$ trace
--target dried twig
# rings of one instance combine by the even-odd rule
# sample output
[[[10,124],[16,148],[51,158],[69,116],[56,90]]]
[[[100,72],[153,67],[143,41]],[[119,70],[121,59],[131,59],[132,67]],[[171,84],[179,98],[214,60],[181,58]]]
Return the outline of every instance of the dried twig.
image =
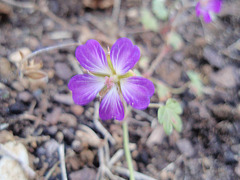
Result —
[[[14,154],[10,152],[1,144],[0,145],[0,151],[5,155],[13,159],[19,163],[20,164],[24,171],[30,178],[34,178],[36,175],[36,174],[33,170],[32,168],[31,168],[25,163]]]
[[[69,61],[71,65],[78,75],[79,74],[83,74],[83,72],[80,66],[79,65],[79,64],[73,56],[69,54],[67,57],[67,58]]]
[[[58,151],[59,151],[60,160],[61,172],[62,176],[62,180],[67,180],[67,176],[66,172],[65,161],[64,148],[64,144],[61,144],[59,147]]]
[[[166,54],[171,50],[171,47],[167,45],[164,45],[156,58],[152,63],[150,67],[146,73],[144,74],[148,77],[152,77],[151,76],[160,63],[163,59]]]
[[[156,179],[146,175],[139,172],[134,171],[134,176],[136,180],[156,180]],[[118,173],[124,175],[124,176],[128,176],[129,178],[129,174],[130,174],[128,169],[116,166],[113,166],[112,169]]]
[[[116,22],[117,22],[120,10],[121,4],[121,0],[114,0],[114,4],[112,14],[112,19]]]

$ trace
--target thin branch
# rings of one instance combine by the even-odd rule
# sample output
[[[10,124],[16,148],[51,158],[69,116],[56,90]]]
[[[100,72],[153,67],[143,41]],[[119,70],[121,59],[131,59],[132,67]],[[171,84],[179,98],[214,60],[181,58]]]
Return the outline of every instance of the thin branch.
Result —
[[[139,172],[134,171],[134,176],[136,180],[156,180],[156,179],[151,177]],[[128,169],[116,166],[113,166],[112,169],[118,173],[122,175],[127,176],[129,177],[129,173],[130,174]]]
[[[116,22],[117,22],[119,15],[121,3],[121,0],[114,0],[114,4],[112,14],[112,19]]]
[[[156,58],[152,63],[150,67],[147,71],[148,72],[144,73],[147,77],[151,77],[151,76],[160,63],[163,59],[166,54],[171,50],[171,47],[167,45],[164,45]]]
[[[67,176],[65,164],[65,160],[64,149],[64,144],[61,144],[59,147],[58,151],[59,151],[60,160],[61,172],[62,176],[62,180],[67,180]]]

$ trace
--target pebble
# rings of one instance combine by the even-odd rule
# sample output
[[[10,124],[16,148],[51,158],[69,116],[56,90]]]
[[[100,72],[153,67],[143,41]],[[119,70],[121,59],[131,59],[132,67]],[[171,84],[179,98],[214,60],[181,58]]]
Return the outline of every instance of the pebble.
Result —
[[[158,126],[154,128],[152,132],[148,138],[146,142],[147,146],[150,148],[154,145],[156,144],[157,145],[163,144],[162,143],[164,139],[165,136],[166,138],[166,135],[164,131],[162,126],[158,125]]]
[[[81,142],[78,140],[74,140],[71,145],[73,150],[76,152],[80,152],[81,148]]]
[[[56,140],[52,139],[48,141],[44,144],[44,145],[46,152],[47,157],[52,157],[53,155],[57,150],[59,146],[59,144]]]
[[[26,109],[24,105],[25,104],[23,104],[19,101],[17,102],[16,103],[9,106],[9,109],[10,113],[16,114],[20,114],[24,112]]]
[[[0,58],[0,81],[3,82],[12,81],[14,78],[14,74],[11,72],[13,72],[10,62],[5,58]]]
[[[55,66],[56,73],[58,77],[64,80],[69,80],[73,74],[72,73],[71,69],[69,67],[66,63],[56,63]]]
[[[19,95],[19,100],[23,101],[24,102],[30,102],[32,100],[33,96],[27,91],[22,91],[24,92],[20,92]]]
[[[217,85],[224,88],[230,88],[228,89],[236,87],[237,83],[236,80],[236,76],[235,72],[237,71],[235,67],[231,66],[227,66],[225,67],[221,70],[216,73],[212,73],[210,76],[211,81],[215,83]]]
[[[72,100],[72,95],[70,94],[55,94],[54,97],[53,97],[56,102],[68,105],[73,105],[74,103],[73,98]]]
[[[47,114],[46,119],[46,121],[50,122],[51,125],[56,125],[58,121],[62,111],[62,109],[58,107],[55,107],[51,113]]]
[[[71,108],[71,112],[72,111],[74,115],[78,116],[82,115],[83,111],[84,113],[84,108],[82,106],[78,105],[73,105],[69,108]]]
[[[188,139],[181,139],[177,141],[177,146],[178,148],[181,152],[183,154],[187,157],[190,157],[194,155],[194,150],[191,143]]]
[[[62,116],[59,117],[59,121],[65,124],[66,124],[67,127],[76,127],[77,125],[77,118],[73,115],[68,113],[64,113],[60,115]]]
[[[208,46],[206,46],[203,51],[203,55],[206,60],[213,66],[218,68],[222,68],[224,65],[224,60],[222,56],[217,52],[210,47]]]
[[[69,174],[71,175],[69,175],[71,180],[84,180],[89,179],[87,180],[92,180],[96,179],[96,171],[93,169],[87,168],[89,167],[84,167],[84,168],[78,171],[76,171]]]
[[[22,84],[18,81],[14,81],[12,84],[12,87],[19,92],[24,91],[24,88]]]

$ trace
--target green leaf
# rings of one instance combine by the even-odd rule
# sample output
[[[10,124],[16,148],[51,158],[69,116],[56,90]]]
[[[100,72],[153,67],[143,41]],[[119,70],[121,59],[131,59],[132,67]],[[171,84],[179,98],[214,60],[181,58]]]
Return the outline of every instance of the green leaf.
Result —
[[[164,2],[165,4],[165,0],[153,0],[152,3],[152,10],[157,17],[162,20],[167,20],[168,18],[168,9],[166,8]]]
[[[182,113],[182,109],[180,103],[174,99],[168,99],[166,103],[166,106],[177,114],[181,114]]]
[[[163,124],[163,127],[166,134],[169,135],[172,133],[174,127],[177,130],[175,131],[181,132],[182,130],[182,124],[181,117],[178,115],[182,113],[182,109],[180,105],[176,100],[172,99],[168,99],[166,103],[166,105],[162,106],[158,109],[158,120],[160,124]]]
[[[157,31],[158,29],[158,24],[156,19],[148,9],[145,8],[141,10],[141,21],[144,27],[148,30]]]
[[[192,71],[188,71],[187,74],[191,82],[190,83],[190,88],[195,95],[200,96],[203,94],[203,86],[200,75],[196,72]]]
[[[167,122],[163,123],[163,127],[166,134],[169,135],[172,133],[173,129],[173,127],[171,121],[165,121]]]
[[[173,127],[175,128],[177,132],[181,132],[182,130],[182,122],[180,116],[177,114],[173,114],[172,117],[172,119],[171,119]]]
[[[183,42],[182,38],[179,34],[174,31],[172,31],[168,33],[167,36],[167,44],[171,45],[174,49],[174,50],[178,50],[183,46]]]
[[[158,120],[160,124],[164,124],[163,123],[168,117],[167,118],[166,107],[165,106],[161,106],[158,110]]]

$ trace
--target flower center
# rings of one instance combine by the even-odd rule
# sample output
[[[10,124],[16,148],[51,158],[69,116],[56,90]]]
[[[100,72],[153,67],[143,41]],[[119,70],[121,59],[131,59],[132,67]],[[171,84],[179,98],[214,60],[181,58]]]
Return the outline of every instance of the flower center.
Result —
[[[107,87],[107,89],[111,89],[112,85],[113,87],[114,82],[114,78],[112,77],[110,77],[106,76],[105,79],[105,84]]]

